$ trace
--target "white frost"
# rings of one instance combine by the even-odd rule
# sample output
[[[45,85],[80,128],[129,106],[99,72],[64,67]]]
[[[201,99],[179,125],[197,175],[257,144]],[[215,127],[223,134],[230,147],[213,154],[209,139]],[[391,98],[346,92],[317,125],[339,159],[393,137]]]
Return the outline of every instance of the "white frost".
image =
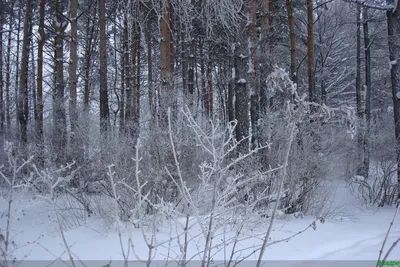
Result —
[[[355,175],[354,178],[355,181],[365,181],[365,177],[359,175]]]

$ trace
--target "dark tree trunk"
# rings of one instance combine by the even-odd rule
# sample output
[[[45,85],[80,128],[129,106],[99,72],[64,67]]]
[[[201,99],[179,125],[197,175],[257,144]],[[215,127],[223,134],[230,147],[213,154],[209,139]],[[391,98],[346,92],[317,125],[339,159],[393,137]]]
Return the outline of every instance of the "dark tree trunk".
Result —
[[[308,86],[309,100],[310,102],[314,102],[316,101],[315,94],[315,86],[314,63],[314,28],[313,5],[313,0],[307,0],[307,52]]]
[[[400,64],[399,60],[400,50],[400,1],[398,1],[395,10],[391,10],[387,11],[388,43],[389,41],[389,52],[391,68],[391,80],[392,94],[394,115],[395,133],[396,142],[395,146],[396,150],[397,168],[397,178],[399,190],[399,194],[398,196],[400,199]]]
[[[235,115],[237,121],[236,132],[236,138],[238,141],[248,137],[249,135],[249,98],[247,76],[248,66],[247,62],[248,58],[241,56],[246,54],[246,48],[244,44],[241,44],[235,51],[235,92],[236,96],[235,101]],[[249,150],[249,144],[248,139],[241,142],[238,148],[240,153],[244,154]]]
[[[86,24],[86,36],[87,36],[85,44],[84,61],[84,92],[83,107],[85,115],[88,115],[89,110],[90,106],[90,83],[91,63],[91,59],[95,41],[94,42],[95,34],[95,27],[94,23],[91,22],[91,20],[90,16],[88,16]],[[97,12],[96,13],[97,8],[92,8],[94,9],[94,11],[92,15],[95,16]]]
[[[363,26],[364,40],[365,62],[365,105],[365,133],[363,143],[363,153],[364,157],[363,162],[364,162],[363,171],[363,176],[367,179],[368,177],[370,161],[369,144],[370,133],[371,115],[371,63],[370,46],[371,46],[370,42],[368,24],[368,11],[365,6],[363,9]]]
[[[147,68],[148,90],[148,101],[152,122],[155,118],[155,112],[156,114],[155,108],[154,97],[153,78],[153,74],[152,57],[153,53],[152,52],[152,19],[151,12],[150,10],[146,23],[147,23],[146,28],[146,33],[147,55]]]
[[[133,120],[134,138],[134,144],[136,145],[138,137],[139,137],[139,131],[140,109],[140,83],[141,79],[140,75],[141,67],[140,54],[141,32],[139,24],[136,23],[134,29],[134,35],[133,33],[134,39],[133,44],[134,48],[133,51],[132,58],[134,58],[134,69],[135,73],[134,75],[135,79],[134,98],[134,116]]]
[[[360,22],[361,16],[361,6],[357,5],[357,20],[356,43],[356,102],[357,124],[357,158],[356,175],[363,175],[363,166],[362,162],[363,154],[363,141],[364,123],[363,100],[361,86],[361,20]]]
[[[15,106],[17,111],[16,122],[16,136],[19,141],[21,139],[20,126],[18,115],[19,105],[19,92],[20,84],[19,86],[20,76],[20,46],[21,38],[20,40],[21,24],[22,8],[18,8],[17,25],[17,29],[16,44],[17,48],[15,61],[16,66],[15,85],[14,90],[15,102]]]
[[[4,140],[5,124],[5,109],[3,95],[4,94],[3,89],[3,38],[3,23],[4,19],[2,13],[0,13],[0,149],[2,148],[3,140]]]
[[[99,0],[99,18],[100,18],[99,22],[100,28],[99,27],[100,39],[100,128],[102,135],[106,136],[111,127],[110,123],[108,94],[107,73],[107,44],[106,21],[106,0]]]
[[[286,5],[288,22],[289,28],[290,48],[290,72],[293,83],[297,85],[298,81],[297,80],[297,66],[296,49],[295,28],[295,26],[293,12],[292,0],[286,0]]]
[[[55,38],[55,54],[54,58],[55,62],[55,91],[53,97],[54,100],[53,105],[53,132],[54,148],[56,155],[57,153],[56,160],[57,164],[62,164],[64,161],[66,141],[66,119],[64,103],[64,66],[63,61],[64,51],[63,46],[64,48],[64,34],[66,23],[62,15],[62,9],[63,3],[61,0],[57,0],[55,3],[55,16],[54,29],[56,33]]]
[[[9,134],[11,130],[11,111],[10,113],[11,107],[10,91],[11,83],[11,43],[13,31],[12,30],[12,26],[14,23],[14,12],[11,12],[9,19],[9,23],[10,31],[8,34],[7,42],[6,63],[6,75],[5,100],[6,103],[5,112],[7,128],[7,134]],[[13,11],[15,2],[12,3],[11,8]]]
[[[213,116],[213,88],[212,69],[212,61],[209,57],[207,65],[207,96],[206,101],[208,102],[207,107],[207,114],[209,118],[212,118]]]
[[[251,127],[252,139],[251,141],[254,147],[258,145],[259,141],[258,131],[259,133],[258,124],[260,113],[260,94],[259,71],[259,63],[258,59],[259,55],[257,52],[258,51],[257,40],[257,23],[256,0],[249,0],[248,12],[250,21],[249,25],[249,41],[250,41],[248,49],[250,51],[249,60],[249,71],[248,69],[250,92],[250,107]]]
[[[21,67],[19,79],[19,85],[18,108],[18,119],[20,127],[20,140],[23,150],[27,149],[26,148],[28,138],[27,137],[27,125],[29,112],[28,107],[28,73],[29,53],[30,39],[29,34],[31,11],[31,0],[27,0],[25,10],[25,18],[23,34],[22,57],[21,63]]]
[[[161,102],[163,106],[160,112],[161,119],[161,123],[166,123],[167,119],[166,115],[167,107],[175,105],[175,99],[176,97],[174,87],[174,58],[173,35],[173,24],[172,5],[171,0],[162,1],[161,13],[160,30],[161,34],[160,51],[161,79],[161,89],[160,96],[163,100]],[[173,111],[175,109],[173,106]]]
[[[45,0],[40,0],[39,15],[39,37],[38,48],[37,67],[38,71],[37,72],[37,106],[36,129],[36,133],[39,147],[43,148],[44,139],[43,138],[43,107],[44,109],[43,102],[43,50],[45,42],[44,22],[45,8]],[[42,160],[39,161],[42,162]]]
[[[121,52],[120,56],[121,66],[122,66],[120,70],[121,72],[121,77],[120,82],[121,86],[120,93],[119,117],[119,130],[120,134],[124,134],[126,130],[125,127],[125,105],[126,101],[125,94],[126,89],[125,86],[125,81],[126,77],[125,70],[125,56],[126,41],[126,36],[125,32],[126,32],[125,22],[124,25],[122,37],[120,42],[121,44]]]
[[[71,133],[72,131],[71,142],[74,143],[75,141],[75,130],[77,126],[78,121],[77,104],[77,72],[76,74],[78,61],[77,54],[77,37],[78,39],[77,30],[77,18],[78,0],[71,0],[70,7],[70,26],[71,30],[70,32],[71,36],[70,43],[70,49],[69,74],[69,109],[71,125]]]

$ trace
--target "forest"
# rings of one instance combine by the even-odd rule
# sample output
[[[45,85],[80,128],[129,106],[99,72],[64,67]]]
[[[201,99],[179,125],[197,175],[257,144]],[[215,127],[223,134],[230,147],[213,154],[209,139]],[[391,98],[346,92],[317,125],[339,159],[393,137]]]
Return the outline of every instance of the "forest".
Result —
[[[23,258],[18,252],[25,244],[37,241],[18,240],[12,230],[19,227],[20,213],[26,215],[22,204],[29,198],[39,198],[51,215],[62,239],[64,255],[52,258],[64,258],[75,267],[78,259],[66,238],[68,232],[99,218],[110,228],[116,229],[123,261],[126,267],[134,254],[149,266],[153,259],[175,259],[184,267],[196,258],[201,266],[211,266],[221,251],[219,237],[224,233],[224,266],[235,266],[238,262],[254,258],[254,266],[261,267],[266,248],[274,244],[290,240],[339,214],[336,203],[350,197],[367,210],[398,211],[400,198],[400,2],[395,0],[251,0],[0,0],[0,197],[3,202],[0,206],[0,266],[8,267]],[[291,235],[272,239],[275,221],[279,225],[283,219],[291,221],[310,219],[304,228]],[[385,255],[380,244],[373,248],[383,264],[398,242],[399,230],[386,234],[385,223],[380,242],[393,244]],[[257,245],[243,249],[239,245],[258,225],[263,225]],[[157,233],[171,221],[178,231],[160,239]],[[134,246],[134,238],[123,238],[127,228],[137,230],[143,240]],[[163,247],[168,256],[159,256],[156,247]],[[390,227],[399,229],[395,214]],[[193,240],[199,240],[201,248],[193,249]],[[134,247],[144,248],[143,253],[135,254]],[[195,237],[190,228],[202,233]]]

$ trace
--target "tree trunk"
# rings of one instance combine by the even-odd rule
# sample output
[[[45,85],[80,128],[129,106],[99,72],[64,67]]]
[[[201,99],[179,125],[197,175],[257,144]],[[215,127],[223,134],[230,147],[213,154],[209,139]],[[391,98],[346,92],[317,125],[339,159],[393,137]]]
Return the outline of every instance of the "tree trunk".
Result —
[[[361,7],[359,4],[357,7],[357,20],[356,43],[356,102],[357,124],[357,150],[356,175],[363,175],[363,166],[362,162],[363,156],[362,157],[363,151],[363,144],[364,120],[363,103],[361,85],[361,20]]]
[[[195,66],[196,44],[195,37],[191,36],[192,39],[190,43],[189,53],[188,60],[188,84],[189,102],[189,106],[192,107],[194,102],[195,82]]]
[[[207,67],[207,96],[206,101],[208,102],[207,107],[207,114],[209,118],[212,118],[213,116],[213,88],[212,69],[213,69],[212,64],[211,55],[210,55],[208,60]]]
[[[141,82],[140,84],[141,78],[140,74],[141,72],[141,66],[140,68],[141,63],[140,56],[141,32],[140,25],[136,22],[134,29],[135,33],[134,34],[134,49],[135,53],[131,56],[135,58],[135,65],[134,63],[135,69],[135,91],[134,102],[135,100],[134,107],[135,105],[134,114],[134,127],[135,131],[134,140],[134,144],[136,145],[140,132],[139,133],[140,127],[139,123],[140,119],[140,94],[141,90],[140,88]]]
[[[30,106],[34,107],[33,108],[34,130],[35,129],[37,128],[36,123],[36,119],[38,115],[37,108],[37,96],[36,98],[37,92],[36,79],[35,74],[36,76],[35,56],[35,52],[33,48],[33,47],[30,48],[31,58],[30,60],[31,64],[31,73],[34,74],[30,76],[31,100]],[[30,27],[30,36],[32,36],[32,27]]]
[[[15,102],[15,106],[17,111],[16,120],[16,136],[19,141],[21,139],[20,126],[18,115],[19,105],[19,91],[20,85],[19,87],[20,75],[20,46],[21,38],[20,40],[21,24],[22,8],[18,8],[17,25],[16,47],[17,45],[16,51],[16,55],[15,62],[16,66],[15,85],[14,90]]]
[[[187,50],[186,37],[184,29],[184,26],[182,22],[180,22],[180,28],[181,26],[180,33],[180,38],[181,58],[181,67],[182,83],[184,95],[186,98],[188,94],[188,63]]]
[[[100,130],[103,135],[107,135],[107,133],[110,129],[111,125],[110,126],[109,109],[108,97],[107,74],[107,44],[106,21],[106,0],[99,0],[99,22],[100,28],[99,26],[100,38]]]
[[[25,10],[25,17],[23,35],[22,55],[20,75],[19,78],[19,86],[18,109],[18,119],[20,127],[20,140],[23,150],[27,149],[26,148],[27,142],[27,125],[29,112],[28,107],[28,73],[29,51],[30,42],[29,31],[30,26],[31,6],[31,0],[27,0]]]
[[[8,34],[7,42],[6,63],[6,80],[5,95],[6,105],[5,112],[7,127],[7,134],[9,134],[11,130],[11,116],[10,112],[11,106],[10,92],[11,80],[11,43],[13,31],[12,30],[12,26],[14,23],[14,12],[11,12],[9,20],[9,28],[10,30]],[[11,8],[13,11],[15,2],[12,3]]]
[[[93,23],[91,26],[91,21],[90,16],[88,16],[86,24],[86,35],[87,37],[85,42],[84,59],[84,88],[83,109],[86,117],[89,111],[90,103],[90,83],[89,79],[90,77],[91,59],[92,51],[94,44],[93,46],[94,31],[94,27]],[[93,9],[96,10],[96,8]]]
[[[77,18],[78,0],[71,0],[70,7],[70,26],[71,30],[70,49],[69,74],[69,110],[71,125],[71,140],[73,151],[75,151],[74,147],[74,143],[76,143],[76,135],[75,131],[77,126],[78,121],[77,104],[77,66],[78,62],[77,53]]]
[[[64,67],[63,60],[64,53],[63,49],[64,45],[64,34],[66,23],[62,15],[62,6],[63,4],[61,0],[57,0],[54,4],[55,4],[55,8],[54,31],[56,32],[55,39],[55,90],[53,97],[54,100],[53,105],[53,126],[54,134],[53,132],[54,148],[56,155],[56,162],[61,165],[64,161],[66,141],[66,119],[64,103]]]
[[[232,49],[231,54],[229,61],[229,69],[231,72],[231,78],[229,83],[228,84],[227,105],[226,103],[227,109],[227,114],[228,122],[231,122],[235,120],[235,105],[234,101],[235,97],[235,88],[234,86],[236,78],[235,68],[236,68],[235,52],[235,48],[234,45],[231,45]]]
[[[162,0],[162,4],[160,28],[161,35],[160,52],[161,76],[161,91],[160,95],[163,100],[162,102],[164,106],[161,111],[162,115],[162,123],[167,122],[166,113],[167,107],[174,104],[176,95],[174,91],[174,57],[173,38],[172,7],[171,0]]]
[[[132,134],[133,109],[134,109],[133,105],[133,101],[132,70],[133,62],[130,61],[129,43],[130,45],[129,39],[128,18],[126,17],[124,21],[123,37],[124,41],[123,42],[124,64],[125,88],[126,94],[125,117],[125,127],[128,134]]]
[[[236,132],[236,139],[239,141],[249,136],[249,100],[247,76],[246,75],[248,70],[247,67],[246,57],[241,56],[246,54],[245,49],[246,51],[245,45],[241,44],[236,50],[235,57],[235,92],[236,96],[235,101],[235,115],[237,121]],[[238,152],[244,154],[248,151],[249,147],[248,139],[241,142],[238,148]]]
[[[206,73],[205,64],[204,45],[205,45],[203,40],[201,40],[199,44],[200,67],[201,85],[201,98],[203,105],[203,111],[208,117],[208,112],[209,106],[208,108],[209,103],[208,100],[208,96],[206,84]]]
[[[371,46],[370,42],[368,24],[368,11],[366,7],[363,7],[363,26],[364,40],[365,62],[365,83],[366,81],[365,90],[365,133],[363,143],[363,153],[364,157],[363,176],[368,180],[369,167],[370,163],[369,142],[370,135],[371,113],[371,63],[370,46]]]
[[[2,150],[5,130],[5,111],[3,95],[3,44],[3,23],[4,19],[2,13],[0,13],[0,148],[2,152]]]
[[[260,102],[259,98],[260,96],[259,69],[259,63],[258,59],[259,55],[256,51],[257,47],[257,30],[256,19],[257,13],[256,11],[255,0],[249,0],[248,12],[249,14],[249,48],[248,46],[249,54],[249,67],[248,72],[249,76],[250,96],[250,111],[252,132],[252,143],[254,147],[258,146],[259,139],[258,134],[259,131],[258,126],[260,106]]]
[[[288,21],[289,30],[290,46],[290,72],[293,83],[297,85],[298,82],[297,77],[297,68],[296,47],[295,30],[295,26],[293,12],[292,0],[286,0],[286,5]]]
[[[37,99],[36,103],[37,105],[36,110],[37,108],[36,127],[36,134],[39,148],[42,150],[44,145],[43,130],[43,107],[44,109],[43,102],[43,50],[45,42],[44,22],[45,16],[45,0],[40,0],[39,15],[39,38],[38,45],[37,68]],[[41,154],[39,154],[39,161],[40,165],[43,165],[43,158]]]
[[[120,57],[121,65],[121,81],[120,79],[121,86],[120,93],[120,97],[119,116],[120,114],[119,121],[119,130],[120,134],[125,134],[126,129],[125,128],[125,105],[126,101],[125,94],[126,89],[125,86],[125,81],[126,77],[125,70],[125,49],[126,45],[125,42],[127,41],[125,31],[126,31],[125,24],[124,25],[122,37],[120,42],[121,44],[121,59]]]
[[[152,31],[152,19],[151,12],[150,10],[146,23],[147,23],[146,28],[146,33],[147,55],[147,68],[148,90],[148,102],[152,121],[155,117],[155,105],[153,97],[154,94],[153,89],[154,91],[153,84],[153,76],[152,55],[152,35],[151,37]]]
[[[395,10],[388,10],[387,13],[388,40],[389,48],[389,53],[391,68],[391,81],[392,93],[394,116],[395,134],[396,142],[395,147],[396,151],[397,167],[397,179],[398,183],[399,191],[398,197],[400,198],[400,67],[400,63],[398,57],[400,54],[400,2],[397,0],[397,6],[395,6]]]
[[[272,16],[270,20],[271,12],[269,9],[271,5],[270,4],[271,0],[261,0],[261,8],[260,6],[262,16],[260,21],[261,27],[261,34],[260,32],[262,42],[261,53],[266,55],[264,64],[262,64],[260,71],[260,76],[265,77],[271,72],[271,68],[273,61],[271,53],[272,51],[271,42],[273,42],[269,39],[273,37],[270,34],[273,21]],[[269,100],[267,94],[267,90],[265,83],[260,83],[260,102],[259,104],[260,108],[260,112],[266,113],[269,105]]]
[[[308,78],[308,86],[309,100],[310,102],[314,102],[316,101],[315,94],[315,87],[314,64],[314,28],[313,5],[313,0],[306,0],[307,2],[307,56]]]

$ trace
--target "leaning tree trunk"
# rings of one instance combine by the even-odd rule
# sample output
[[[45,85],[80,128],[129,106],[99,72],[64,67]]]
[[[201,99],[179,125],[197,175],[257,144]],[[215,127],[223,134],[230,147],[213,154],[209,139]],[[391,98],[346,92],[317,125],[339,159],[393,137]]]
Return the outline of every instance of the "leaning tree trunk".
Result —
[[[400,198],[400,86],[400,63],[398,59],[398,55],[400,55],[400,1],[397,1],[397,5],[394,10],[388,10],[387,13],[388,40],[389,46],[389,53],[391,68],[391,80],[392,94],[394,115],[395,133],[396,142],[395,144],[397,164],[397,179],[398,183],[399,191],[398,197]]]

